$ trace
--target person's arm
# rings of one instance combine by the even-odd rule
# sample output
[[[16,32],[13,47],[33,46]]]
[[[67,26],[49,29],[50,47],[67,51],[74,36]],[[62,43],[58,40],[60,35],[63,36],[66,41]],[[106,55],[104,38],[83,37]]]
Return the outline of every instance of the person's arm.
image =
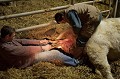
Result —
[[[15,39],[15,41],[16,41],[23,45],[29,45],[38,46],[41,45],[39,46],[45,45],[49,43],[49,40],[44,39],[42,40],[30,39]]]
[[[35,53],[42,52],[46,50],[50,50],[51,48],[51,46],[50,45],[44,46],[16,46],[12,44],[5,44],[2,46],[2,50],[6,52],[8,52],[8,54],[20,56],[25,56],[34,55]]]
[[[33,55],[34,54],[42,51],[42,47],[40,46],[18,46],[7,44],[3,46],[2,45],[2,50],[7,52],[12,55],[22,56],[26,56]]]

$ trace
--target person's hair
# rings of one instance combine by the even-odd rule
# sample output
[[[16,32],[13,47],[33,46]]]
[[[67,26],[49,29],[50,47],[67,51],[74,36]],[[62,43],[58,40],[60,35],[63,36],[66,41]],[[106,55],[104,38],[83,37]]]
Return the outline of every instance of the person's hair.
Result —
[[[1,29],[1,38],[3,38],[7,35],[10,35],[14,33],[15,32],[15,28],[13,28],[9,26],[3,26]]]
[[[63,20],[64,12],[59,12],[57,13],[56,13],[54,17],[55,17],[56,22],[59,24],[59,22]]]

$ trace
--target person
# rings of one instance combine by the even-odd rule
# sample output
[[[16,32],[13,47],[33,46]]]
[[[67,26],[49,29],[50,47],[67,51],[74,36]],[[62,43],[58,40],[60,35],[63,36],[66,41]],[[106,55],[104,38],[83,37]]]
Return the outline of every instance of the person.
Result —
[[[49,41],[45,39],[44,40],[28,39],[16,39],[15,36],[15,28],[13,28],[9,26],[3,26],[1,30],[0,47],[0,66],[6,68],[16,67],[17,68],[24,68],[29,66],[33,64],[41,61],[48,62],[56,63],[56,61],[60,61],[59,62],[64,64],[67,65],[75,66],[78,65],[79,61],[74,58],[68,56],[64,54],[58,50],[50,49],[52,48],[50,44],[49,45],[50,41],[49,39]]]
[[[70,24],[71,25],[74,32],[77,36],[76,41],[77,45],[82,47],[82,46],[84,47],[86,43],[91,36],[92,35],[99,24],[102,18],[102,15],[99,9],[94,6],[87,4],[81,3],[77,3],[79,4],[75,4],[71,6],[63,11],[56,13],[54,17],[55,17],[55,21],[59,24],[62,23],[66,23],[66,22]]]

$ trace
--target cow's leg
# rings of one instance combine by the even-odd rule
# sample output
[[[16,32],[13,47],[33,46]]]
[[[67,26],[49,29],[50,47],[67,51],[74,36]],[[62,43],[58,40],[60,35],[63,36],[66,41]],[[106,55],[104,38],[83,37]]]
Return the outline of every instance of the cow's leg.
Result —
[[[102,76],[108,79],[114,79],[112,76],[112,75],[109,63],[108,64],[107,56],[108,50],[107,46],[103,46],[98,44],[93,44],[95,45],[90,45],[86,46],[86,50],[89,57],[90,61],[94,64],[95,68],[101,72]]]
[[[112,77],[112,73],[111,73],[110,65],[109,64],[107,60],[107,56],[102,56],[102,57],[101,56],[97,56],[101,58],[98,58],[98,60],[96,58],[95,61],[93,60],[93,62],[97,70],[99,70],[103,76],[104,77],[108,79],[113,79],[113,77]],[[98,60],[100,60],[99,62]],[[97,61],[97,62],[96,62]]]

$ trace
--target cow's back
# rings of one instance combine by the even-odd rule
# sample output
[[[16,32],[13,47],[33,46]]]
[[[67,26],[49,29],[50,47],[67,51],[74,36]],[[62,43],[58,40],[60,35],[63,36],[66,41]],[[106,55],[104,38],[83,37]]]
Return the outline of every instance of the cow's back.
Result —
[[[96,47],[100,47],[103,46],[107,48],[108,48],[109,54],[107,51],[106,54],[108,54],[108,58],[111,59],[118,58],[119,55],[120,57],[120,18],[109,18],[107,19],[102,20],[95,32],[91,37],[88,42],[86,46],[89,48],[92,48],[90,47],[95,46],[96,50],[98,48]],[[103,49],[99,50],[102,51],[102,50]],[[96,46],[97,44],[98,46]]]

